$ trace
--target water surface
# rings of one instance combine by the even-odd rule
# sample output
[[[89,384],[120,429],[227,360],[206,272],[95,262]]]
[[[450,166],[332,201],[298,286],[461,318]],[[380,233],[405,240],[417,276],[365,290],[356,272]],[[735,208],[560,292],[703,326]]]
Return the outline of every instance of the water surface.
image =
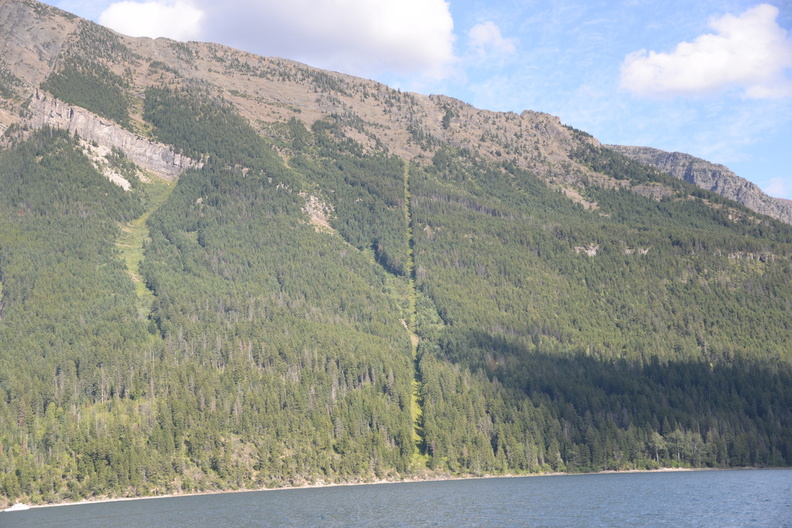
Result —
[[[751,470],[600,474],[442,481],[264,491],[115,502],[32,509],[24,512],[0,513],[0,528],[173,528],[338,527],[619,527],[634,526],[655,527],[792,527],[792,470]]]

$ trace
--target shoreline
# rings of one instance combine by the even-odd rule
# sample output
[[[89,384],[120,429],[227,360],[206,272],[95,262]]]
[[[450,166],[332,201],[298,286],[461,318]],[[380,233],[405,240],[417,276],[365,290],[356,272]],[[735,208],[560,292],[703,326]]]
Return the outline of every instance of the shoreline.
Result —
[[[26,505],[31,509],[75,506],[133,501],[227,494],[236,493],[247,493],[271,491],[282,491],[339,487],[361,486],[408,483],[457,481],[508,478],[536,478],[556,476],[570,476],[616,474],[659,473],[709,471],[749,470],[754,469],[791,469],[789,468],[755,468],[751,467],[729,468],[678,468],[668,467],[653,469],[641,470],[637,469],[625,470],[606,470],[593,472],[575,473],[561,472],[526,474],[491,474],[480,476],[445,476],[439,475],[391,480],[382,480],[367,482],[322,483],[272,488],[263,488],[230,490],[217,490],[130,497],[101,498],[51,504]],[[4,509],[0,513],[6,513]]]

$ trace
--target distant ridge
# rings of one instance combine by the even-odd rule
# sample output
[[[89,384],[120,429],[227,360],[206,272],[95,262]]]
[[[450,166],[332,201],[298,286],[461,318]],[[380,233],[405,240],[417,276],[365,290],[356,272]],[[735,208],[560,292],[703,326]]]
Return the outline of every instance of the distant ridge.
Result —
[[[771,197],[766,194],[755,184],[739,176],[723,165],[712,163],[685,153],[669,152],[649,147],[610,145],[603,145],[609,148],[640,162],[654,166],[678,178],[736,201],[757,212],[792,225],[792,201]]]

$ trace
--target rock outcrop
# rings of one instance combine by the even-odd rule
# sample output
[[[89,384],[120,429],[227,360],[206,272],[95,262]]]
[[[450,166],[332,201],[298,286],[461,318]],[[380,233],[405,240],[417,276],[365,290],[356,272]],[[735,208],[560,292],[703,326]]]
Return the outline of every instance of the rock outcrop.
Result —
[[[118,124],[90,112],[81,107],[70,105],[45,92],[37,90],[31,100],[29,107],[31,114],[28,123],[33,128],[49,127],[66,130],[83,138],[105,146],[118,148],[132,161],[143,169],[150,171],[165,179],[174,180],[186,169],[199,165],[197,161],[175,152],[166,145],[149,140],[123,128]]]
[[[669,173],[673,176],[738,202],[755,211],[792,225],[792,201],[769,197],[756,185],[740,177],[723,165],[715,164],[688,154],[673,152],[673,153],[649,147],[621,146],[616,145],[603,145],[635,160],[658,168]]]

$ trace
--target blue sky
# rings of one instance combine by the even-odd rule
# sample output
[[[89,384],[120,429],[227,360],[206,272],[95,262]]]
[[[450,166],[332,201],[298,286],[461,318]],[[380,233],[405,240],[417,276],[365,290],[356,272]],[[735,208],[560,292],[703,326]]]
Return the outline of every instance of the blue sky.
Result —
[[[200,40],[217,42],[262,55],[290,58],[315,66],[375,79],[405,90],[451,95],[482,109],[519,112],[528,109],[558,115],[564,123],[589,132],[604,143],[639,145],[689,153],[727,166],[774,196],[792,199],[792,2],[788,0],[763,2],[736,0],[553,0],[222,0],[51,0],[50,4],[134,36],[166,36],[180,40]]]

